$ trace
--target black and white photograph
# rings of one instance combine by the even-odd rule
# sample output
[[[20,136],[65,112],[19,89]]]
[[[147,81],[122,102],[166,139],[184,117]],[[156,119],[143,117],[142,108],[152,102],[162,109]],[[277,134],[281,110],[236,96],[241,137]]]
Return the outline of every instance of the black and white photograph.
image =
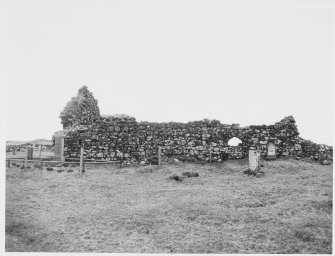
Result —
[[[3,235],[1,252],[5,254],[19,253],[66,254],[76,253],[185,254],[332,254],[333,192],[333,154],[335,10],[332,0],[268,0],[193,0],[2,0],[0,4],[0,71],[2,122],[1,126],[2,160],[2,212],[1,219]]]

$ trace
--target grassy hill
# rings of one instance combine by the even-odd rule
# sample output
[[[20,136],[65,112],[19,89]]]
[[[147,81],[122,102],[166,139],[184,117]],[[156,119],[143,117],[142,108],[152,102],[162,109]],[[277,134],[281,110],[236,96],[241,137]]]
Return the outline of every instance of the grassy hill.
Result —
[[[148,166],[120,168],[115,166],[88,166],[85,177],[78,177],[78,167],[57,167],[50,171],[33,168],[22,170],[17,167],[6,168],[6,251],[94,252],[165,253],[332,253],[332,165],[325,166],[292,160],[278,160],[264,163],[265,176],[258,178],[242,174],[248,165],[247,160],[236,160],[215,164],[173,164],[165,165],[160,169],[155,166]],[[170,175],[180,174],[186,171],[198,172],[200,177],[186,178],[182,181],[169,180]]]
[[[12,145],[21,145],[26,144],[30,143],[28,144],[33,144],[35,143],[37,145],[52,145],[52,141],[51,140],[41,139],[35,139],[37,140],[27,141],[6,141],[6,144],[7,146]]]

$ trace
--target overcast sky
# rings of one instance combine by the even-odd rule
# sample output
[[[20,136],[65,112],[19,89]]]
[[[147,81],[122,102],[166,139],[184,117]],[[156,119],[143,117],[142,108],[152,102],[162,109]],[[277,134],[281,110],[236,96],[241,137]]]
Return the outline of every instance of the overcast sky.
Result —
[[[334,22],[333,11],[329,8],[331,1],[216,1],[212,0],[192,1],[121,1],[21,0],[2,1],[2,18],[1,23],[3,50],[2,66],[3,72],[2,80],[6,87],[6,140],[51,139],[54,132],[62,129],[59,115],[66,104],[82,85],[87,85],[97,100],[102,114],[117,114],[124,113],[135,117],[138,121],[167,122],[172,121],[185,122],[207,118],[220,120],[224,124],[238,123],[242,126],[254,124],[273,124],[288,115],[294,115],[301,137],[320,143],[332,145],[333,115],[333,68]]]

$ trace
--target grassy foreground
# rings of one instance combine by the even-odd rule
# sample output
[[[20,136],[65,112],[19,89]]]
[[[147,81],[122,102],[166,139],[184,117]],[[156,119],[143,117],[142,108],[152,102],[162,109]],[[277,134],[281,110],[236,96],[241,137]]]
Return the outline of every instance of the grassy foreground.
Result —
[[[166,165],[159,169],[155,166],[121,168],[114,166],[88,168],[85,177],[79,177],[77,169],[73,167],[62,168],[56,167],[53,171],[41,170],[34,168],[23,170],[16,167],[6,168],[6,251],[91,252],[116,252],[195,253],[332,253],[332,166],[324,166],[291,160],[278,160],[264,163],[265,176],[257,178],[242,174],[248,165],[246,160],[237,160],[216,164],[176,164]],[[167,179],[173,174],[180,174],[185,171],[197,171],[200,177],[187,178],[180,182]],[[70,168],[75,172],[67,172]],[[56,172],[61,169],[65,172]]]

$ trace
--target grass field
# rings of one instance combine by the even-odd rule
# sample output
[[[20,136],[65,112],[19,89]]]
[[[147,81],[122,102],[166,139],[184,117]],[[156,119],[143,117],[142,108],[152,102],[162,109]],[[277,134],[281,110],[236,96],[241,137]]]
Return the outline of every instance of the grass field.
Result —
[[[155,166],[131,167],[127,168],[95,166],[87,169],[85,177],[79,177],[77,167],[57,167],[50,171],[33,168],[22,170],[16,167],[6,168],[6,251],[91,252],[118,252],[193,253],[332,253],[332,166],[324,166],[291,160],[278,160],[264,163],[265,176],[257,178],[243,174],[243,170],[247,169],[247,160],[238,160],[215,164],[174,164],[166,165],[159,169]],[[180,182],[168,179],[173,174],[180,174],[185,171],[197,171],[200,177],[187,178]]]

